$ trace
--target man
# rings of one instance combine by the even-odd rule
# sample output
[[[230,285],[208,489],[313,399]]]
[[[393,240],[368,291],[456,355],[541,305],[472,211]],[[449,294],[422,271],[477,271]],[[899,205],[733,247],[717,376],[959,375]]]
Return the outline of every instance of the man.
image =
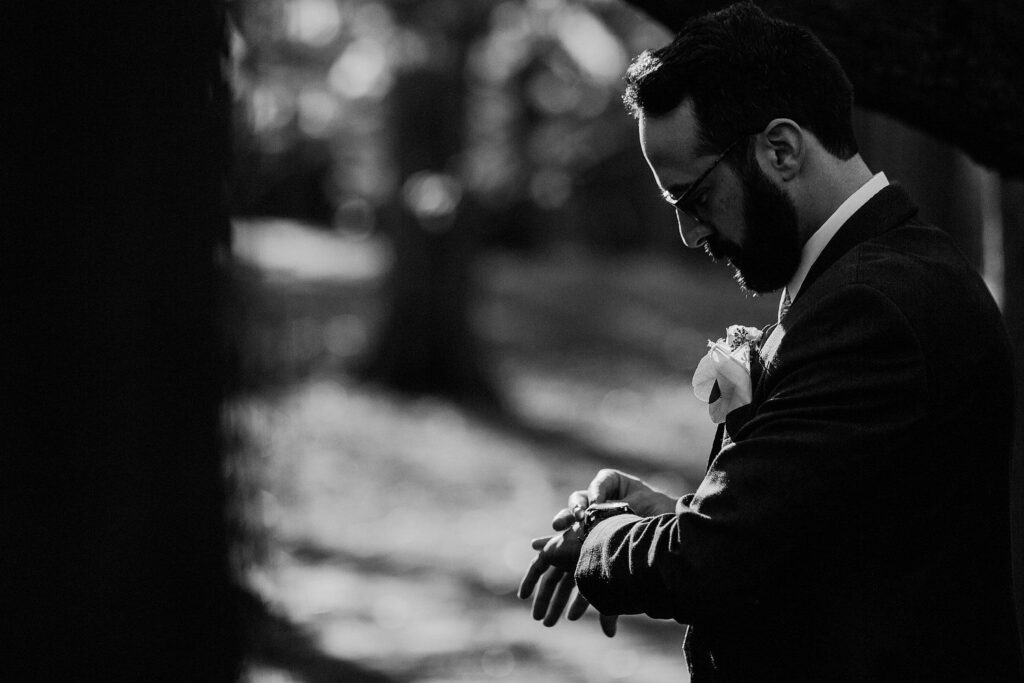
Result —
[[[858,154],[851,126],[852,89],[839,63],[811,33],[742,4],[691,21],[669,46],[636,58],[627,75],[626,101],[638,119],[641,146],[663,195],[676,209],[682,240],[732,264],[740,285],[758,294],[783,289],[778,323],[766,329],[751,357],[752,401],[728,414],[717,435],[705,479],[695,493],[675,499],[622,472],[601,471],[586,491],[576,491],[553,523],[559,534],[533,542],[540,553],[524,577],[519,595],[527,598],[540,581],[533,616],[552,626],[568,604],[574,582],[581,594],[568,610],[573,619],[593,603],[608,634],[614,633],[614,615],[639,613],[689,624],[685,648],[693,681],[1017,681],[1023,678],[1012,609],[1008,508],[1012,405],[1010,354],[999,312],[984,284],[944,233],[922,223],[904,190],[870,171]],[[589,507],[606,501],[626,501],[630,511]]]

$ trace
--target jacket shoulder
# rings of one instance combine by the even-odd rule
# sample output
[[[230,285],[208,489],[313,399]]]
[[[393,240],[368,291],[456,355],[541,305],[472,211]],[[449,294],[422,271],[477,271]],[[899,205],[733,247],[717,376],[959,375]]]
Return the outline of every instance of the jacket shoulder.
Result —
[[[858,244],[829,267],[806,293],[808,299],[802,308],[809,313],[835,293],[851,287],[868,287],[896,307],[916,337],[931,375],[952,392],[970,384],[975,378],[1010,366],[1010,347],[1001,313],[985,282],[947,234],[915,219]],[[843,311],[829,311],[831,315],[843,316]]]
[[[892,302],[921,334],[936,334],[958,320],[982,325],[995,335],[1001,327],[1001,317],[997,306],[985,282],[948,235],[937,228],[914,220],[903,224],[857,245],[835,263],[815,285],[820,286],[821,293],[852,285],[863,285],[873,288]]]

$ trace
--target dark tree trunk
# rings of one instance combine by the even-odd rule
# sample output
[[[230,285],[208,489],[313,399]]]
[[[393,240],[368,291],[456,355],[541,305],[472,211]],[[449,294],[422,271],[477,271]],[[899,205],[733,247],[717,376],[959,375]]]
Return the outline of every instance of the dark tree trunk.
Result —
[[[40,196],[8,229],[22,241],[10,252],[30,277],[17,283],[17,351],[5,360],[5,428],[15,435],[15,449],[3,448],[3,526],[20,543],[3,551],[17,563],[4,574],[4,586],[26,611],[4,611],[18,638],[7,643],[16,661],[29,654],[20,643],[42,649],[4,680],[76,680],[94,675],[104,680],[169,681],[230,681],[238,677],[240,648],[228,562],[218,416],[222,385],[216,332],[215,248],[227,238],[227,220],[222,201],[228,96],[220,69],[226,43],[221,5],[212,0],[171,3],[89,3],[66,11],[47,6],[47,46],[26,53],[22,65],[43,95],[18,90],[11,101],[32,106],[32,145],[10,159],[16,168],[42,168],[35,179]]]
[[[1024,411],[1024,181],[1003,181],[1002,188],[1005,266],[1004,281],[1004,313],[1009,331],[1014,355],[1016,384],[1017,416],[1015,449],[1011,470],[1011,489],[1015,494],[1011,502],[1012,508],[1014,575],[1022,649],[1024,653],[1024,417],[1020,417]]]
[[[490,405],[498,399],[484,368],[471,322],[472,266],[479,236],[473,198],[455,187],[446,199],[455,203],[434,213],[417,212],[401,190],[389,215],[395,257],[389,281],[385,324],[362,374],[408,392],[440,394]],[[465,59],[466,44],[487,15],[486,2],[459,17],[449,17],[447,53],[398,76],[392,98],[394,147],[396,151],[399,180],[404,188],[421,173],[458,182],[458,164],[464,141],[466,92]],[[415,25],[431,25],[432,2],[414,3],[405,9]]]

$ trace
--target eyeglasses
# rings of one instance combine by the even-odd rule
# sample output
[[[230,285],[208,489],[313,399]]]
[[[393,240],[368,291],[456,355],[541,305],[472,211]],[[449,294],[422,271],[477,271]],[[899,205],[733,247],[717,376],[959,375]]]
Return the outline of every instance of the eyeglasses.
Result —
[[[746,135],[738,138],[728,145],[707,170],[700,175],[679,198],[674,198],[666,191],[662,191],[663,198],[695,224],[703,223],[691,205],[701,185],[721,162],[732,150],[740,142],[750,137]]]

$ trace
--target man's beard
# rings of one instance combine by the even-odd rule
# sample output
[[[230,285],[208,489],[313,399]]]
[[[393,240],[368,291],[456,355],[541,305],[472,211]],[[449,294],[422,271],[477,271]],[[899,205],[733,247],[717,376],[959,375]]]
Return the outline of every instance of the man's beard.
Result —
[[[798,268],[801,254],[796,208],[789,196],[771,182],[753,159],[749,159],[746,168],[740,170],[743,187],[743,214],[745,227],[742,246],[729,241],[720,240],[711,235],[705,243],[705,250],[715,259],[726,258],[735,271],[735,278],[744,291],[762,294],[779,289],[788,283]]]

